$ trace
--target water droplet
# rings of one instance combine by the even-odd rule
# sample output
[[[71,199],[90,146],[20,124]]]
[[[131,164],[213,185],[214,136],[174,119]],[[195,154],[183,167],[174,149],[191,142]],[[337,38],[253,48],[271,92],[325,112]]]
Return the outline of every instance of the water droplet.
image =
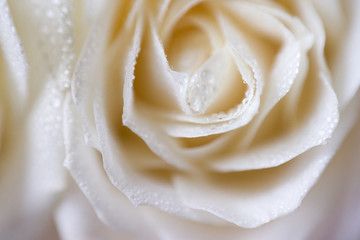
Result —
[[[73,23],[69,20],[65,20],[66,25],[71,26],[72,24]]]
[[[57,32],[61,34],[64,33],[64,29],[61,27],[60,26],[57,30]]]
[[[190,104],[191,107],[194,112],[199,112],[201,110],[202,106],[202,104],[199,98],[195,98]]]
[[[46,13],[46,17],[51,18],[55,17],[54,16],[54,14],[52,10],[47,10]]]
[[[70,85],[69,81],[64,81],[63,86],[64,89],[66,89],[70,87]]]
[[[81,88],[82,86],[82,85],[81,81],[76,81],[75,87],[76,85],[77,88]]]
[[[327,145],[328,144],[330,139],[328,138],[326,139],[325,139],[321,141],[321,145]]]
[[[71,44],[72,44],[73,41],[71,37],[69,37],[66,41],[66,43]]]
[[[208,70],[205,70],[201,72],[201,79],[206,82],[211,83],[213,82],[214,78],[213,74]]]
[[[65,7],[62,7],[61,11],[65,14],[66,14],[70,11]]]
[[[55,98],[52,102],[52,106],[55,108],[59,108],[61,106],[61,102],[60,98]]]
[[[211,103],[216,89],[214,85],[215,82],[213,73],[206,69],[198,73],[194,74],[190,80],[189,84],[187,88],[187,92],[186,96],[187,102],[191,110],[195,114],[201,114],[205,112],[208,107]]]

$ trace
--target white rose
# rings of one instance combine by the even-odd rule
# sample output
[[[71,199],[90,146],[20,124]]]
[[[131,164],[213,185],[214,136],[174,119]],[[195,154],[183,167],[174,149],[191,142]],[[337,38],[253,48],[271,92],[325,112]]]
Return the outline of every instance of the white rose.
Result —
[[[359,3],[354,0],[342,1],[289,1],[285,3],[268,1],[163,1],[75,2],[55,1],[14,1],[8,4],[3,0],[0,7],[1,81],[0,115],[1,165],[0,197],[2,214],[0,229],[6,239],[42,239],[59,237],[63,239],[220,239],[356,239],[360,234],[357,226],[360,221],[359,194],[356,184],[360,165],[356,162],[360,132],[358,123],[338,152],[347,134],[357,121],[360,101],[358,91],[360,75],[356,65],[360,60],[358,43],[360,36]],[[62,164],[70,171],[70,178]]]

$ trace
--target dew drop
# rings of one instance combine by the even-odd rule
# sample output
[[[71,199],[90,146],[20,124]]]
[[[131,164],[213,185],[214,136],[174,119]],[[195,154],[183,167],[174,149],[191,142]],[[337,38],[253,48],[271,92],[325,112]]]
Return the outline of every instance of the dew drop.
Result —
[[[71,26],[72,24],[73,23],[69,20],[65,20],[66,25]]]
[[[59,108],[61,106],[61,102],[60,98],[55,98],[52,102],[52,106],[55,108]]]
[[[64,14],[66,14],[70,11],[65,7],[61,7],[63,8],[61,9]]]
[[[73,41],[71,37],[69,37],[66,41],[66,43],[71,44],[72,44]]]
[[[55,17],[54,16],[54,14],[52,10],[48,10],[47,12],[46,10],[46,17],[51,18]]]
[[[330,139],[328,138],[323,140],[322,140],[320,144],[323,145],[327,145],[329,143]]]
[[[64,33],[64,29],[61,27],[60,26],[57,30],[57,32],[61,34]]]
[[[195,112],[199,112],[201,110],[202,106],[202,104],[199,98],[195,98],[190,104],[193,111]]]
[[[189,83],[187,91],[187,102],[191,110],[195,114],[200,114],[204,113],[211,102],[215,91],[214,82],[214,76],[212,72],[208,70],[204,70],[199,73],[194,74]]]
[[[212,73],[210,71],[206,70],[205,70],[201,72],[201,77],[202,81],[204,81],[206,83],[212,83],[214,81],[214,77]]]
[[[69,81],[65,81],[63,84],[63,88],[66,89],[67,89],[71,86],[70,85]]]

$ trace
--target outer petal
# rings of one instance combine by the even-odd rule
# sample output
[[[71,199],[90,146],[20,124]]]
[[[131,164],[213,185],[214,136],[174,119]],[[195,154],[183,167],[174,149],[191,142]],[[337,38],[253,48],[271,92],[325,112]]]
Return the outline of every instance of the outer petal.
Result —
[[[65,184],[65,170],[62,166],[64,155],[62,127],[62,107],[64,84],[68,82],[62,70],[70,73],[73,53],[70,46],[73,41],[67,22],[69,16],[63,13],[63,9],[68,10],[70,6],[65,2],[59,5],[45,1],[9,1],[9,9],[6,9],[5,1],[1,1],[0,9],[1,13],[0,22],[1,35],[0,39],[1,49],[2,67],[6,65],[5,71],[1,70],[1,88],[7,94],[1,95],[1,106],[6,106],[2,112],[6,117],[3,123],[4,132],[0,154],[1,161],[0,188],[1,215],[0,224],[1,239],[58,239],[52,216],[52,211]],[[44,16],[48,17],[47,21],[43,21]],[[58,37],[55,41],[52,37]]]
[[[82,136],[82,128],[70,97],[68,95],[64,111],[65,117],[64,131],[67,156],[64,164],[68,169],[78,185],[92,205],[96,212],[98,217],[107,224],[118,231],[143,238],[146,236],[154,240],[155,238],[151,231],[142,220],[141,208],[135,209],[121,192],[112,185],[101,164],[101,155],[94,149],[86,145]],[[59,219],[59,224],[65,228],[64,235],[68,231],[73,231]],[[138,231],[137,226],[138,224],[142,225],[142,231]]]
[[[42,92],[31,113],[20,121],[15,122],[19,125],[10,124],[5,127],[10,128],[11,135],[3,140],[7,143],[1,153],[1,159],[2,161],[0,179],[0,209],[1,213],[0,220],[0,231],[3,239],[42,239],[46,238],[57,239],[57,233],[52,220],[52,210],[59,196],[65,185],[65,172],[62,166],[64,155],[63,141],[61,124],[62,118],[61,102],[54,107],[53,102],[61,101],[61,95],[55,87],[55,83],[51,82]]]
[[[274,168],[257,172],[253,171],[248,173],[226,173],[226,175],[217,174],[201,176],[184,176],[178,177],[175,185],[184,202],[190,206],[208,211],[229,221],[242,227],[250,228],[255,227],[293,211],[298,207],[308,191],[313,186],[341,143],[346,133],[351,126],[351,121],[355,117],[350,115],[347,121],[342,122],[329,144],[317,147],[302,154],[287,164]],[[347,113],[351,115],[354,113]]]
[[[162,239],[178,240],[183,239],[217,239],[221,238],[228,239],[254,239],[265,240],[288,239],[300,240],[307,239],[358,239],[360,235],[358,226],[360,219],[360,207],[359,203],[360,197],[358,185],[358,173],[360,169],[358,158],[360,154],[358,146],[360,141],[360,124],[359,111],[354,112],[353,109],[359,109],[359,95],[346,110],[344,121],[340,123],[337,129],[334,133],[336,141],[339,145],[356,120],[357,122],[347,139],[334,157],[317,183],[310,191],[302,202],[300,207],[288,215],[254,229],[242,229],[234,226],[220,227],[183,220],[154,210],[147,212],[148,217],[152,223],[152,225],[159,233]],[[330,143],[325,147],[332,147]]]
[[[89,202],[72,179],[69,179],[68,184],[69,184],[68,191],[62,196],[62,200],[55,210],[55,223],[62,240],[96,240],[100,239],[113,240],[124,239],[128,240],[135,239],[135,237],[127,235],[126,233],[120,232],[110,228],[100,221]]]
[[[11,17],[11,13],[7,4],[5,0],[1,0],[0,3],[0,41],[1,51],[5,61],[6,61],[7,69],[3,68],[2,67],[1,74],[8,74],[8,78],[12,80],[7,83],[9,86],[7,90],[12,94],[10,94],[12,106],[12,111],[22,111],[24,107],[24,101],[27,95],[27,87],[28,66],[25,54],[22,45],[21,41],[15,29],[13,21]],[[5,87],[2,82],[1,88],[4,89]],[[6,81],[6,79],[2,79],[2,81]],[[2,95],[7,93],[3,92]]]
[[[327,40],[326,47],[326,53],[329,59],[329,64],[330,70],[333,75],[333,85],[339,100],[340,107],[344,107],[352,98],[355,95],[360,84],[360,72],[358,67],[360,60],[360,49],[359,45],[360,37],[360,17],[359,12],[360,6],[360,2],[355,0],[335,1],[314,0],[314,4],[322,19],[325,27]],[[324,4],[327,4],[327,8],[323,8]]]

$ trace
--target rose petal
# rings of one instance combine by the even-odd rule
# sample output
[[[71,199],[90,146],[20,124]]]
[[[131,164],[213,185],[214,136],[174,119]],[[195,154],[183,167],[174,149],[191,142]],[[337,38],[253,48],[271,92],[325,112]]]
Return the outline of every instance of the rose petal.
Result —
[[[24,105],[24,101],[27,96],[27,86],[28,66],[25,54],[19,37],[15,29],[15,28],[8,5],[6,1],[0,1],[0,37],[1,55],[4,55],[4,59],[6,63],[7,67],[5,71],[5,65],[1,72],[3,73],[7,72],[12,80],[7,83],[9,86],[8,91],[12,92],[10,101],[14,106],[12,107],[13,111],[22,112]],[[11,97],[16,96],[18,97]]]
[[[346,107],[345,111],[352,111],[354,112],[353,115],[359,115],[356,124],[349,133],[345,141],[326,170],[324,176],[309,194],[320,195],[323,201],[317,200],[316,203],[326,203],[326,199],[332,199],[327,203],[319,222],[313,229],[313,232],[310,238],[317,239],[326,239],[330,238],[339,239],[357,239],[360,235],[360,231],[358,227],[360,220],[360,204],[359,206],[360,194],[358,185],[359,179],[359,172],[360,168],[359,161],[360,125],[359,111],[353,109],[359,109],[360,96],[358,93]],[[343,120],[350,122],[349,119],[354,116],[345,115]],[[314,199],[319,199],[319,197]]]
[[[219,227],[188,221],[165,214],[154,210],[146,213],[154,229],[156,229],[163,238],[172,240],[193,238],[198,239],[216,239],[220,238],[229,239],[257,239],[261,240],[276,239],[344,239],[357,239],[360,235],[358,226],[359,218],[359,202],[358,179],[359,164],[358,157],[360,153],[357,142],[358,143],[360,135],[360,123],[358,118],[356,127],[352,130],[340,149],[327,167],[325,171],[316,184],[307,195],[298,209],[288,215],[254,229],[249,230],[240,228],[236,226],[223,227]],[[347,109],[351,112],[352,107],[356,107],[356,103]]]
[[[64,3],[56,4],[52,2],[44,1],[33,2],[25,1],[13,1],[9,4],[14,18],[14,22],[20,37],[23,41],[24,50],[30,64],[28,91],[35,93],[41,89],[39,86],[43,86],[48,79],[55,79],[62,90],[69,88],[70,84],[69,77],[73,68],[73,61],[75,57],[75,51],[72,20],[69,10],[71,7],[70,3]],[[30,105],[35,99],[28,98]],[[46,75],[41,76],[43,73]]]
[[[155,172],[156,176],[155,180],[151,178],[143,172],[139,171],[137,164],[138,161],[151,161],[153,153],[151,153],[147,147],[142,144],[138,144],[136,150],[136,154],[126,151],[131,151],[135,149],[127,147],[124,143],[116,141],[109,129],[104,118],[104,108],[100,103],[95,109],[96,122],[101,144],[101,149],[105,170],[109,179],[113,185],[126,195],[132,203],[137,206],[142,205],[154,207],[175,215],[180,216],[198,221],[209,222],[218,224],[223,222],[217,218],[205,212],[191,209],[185,207],[178,197],[172,186],[171,175],[169,180],[166,175],[162,177],[161,172]],[[131,140],[128,136],[124,141]]]
[[[160,14],[158,14],[158,22],[164,23],[163,24],[162,26],[159,26],[160,30],[160,35],[163,39],[167,39],[167,35],[171,33],[171,31],[178,20],[190,9],[197,4],[204,0],[192,0],[190,1],[166,1],[164,5],[163,3],[163,8],[160,9]]]
[[[65,188],[65,172],[62,166],[64,154],[61,122],[62,120],[62,110],[61,106],[62,96],[60,92],[56,88],[56,82],[50,82],[43,90],[32,110],[31,114],[13,123],[8,123],[5,127],[11,129],[11,135],[5,135],[4,143],[6,142],[1,152],[0,197],[1,206],[0,229],[3,238],[10,239],[48,239],[46,238],[58,239],[57,234],[52,219],[52,211],[60,193]],[[54,101],[59,104],[53,105]]]
[[[72,240],[85,239],[87,240],[104,239],[112,240],[110,239],[135,239],[135,235],[129,236],[128,234],[111,229],[99,220],[88,200],[83,194],[75,183],[69,180],[69,184],[68,191],[62,196],[62,200],[57,207],[55,211],[55,217],[56,227],[62,240]],[[136,211],[134,206],[129,207],[134,211]],[[138,220],[136,224],[141,224]]]
[[[330,64],[330,69],[333,75],[333,82],[335,91],[336,91],[340,107],[343,108],[350,101],[357,91],[360,85],[360,72],[358,67],[360,60],[360,50],[359,46],[360,36],[360,17],[357,10],[360,9],[359,1],[353,1],[346,1],[345,6],[346,15],[348,18],[350,23],[348,24],[346,29],[341,36],[337,36],[339,41],[342,41],[341,44],[337,43],[338,48],[332,57],[333,60]],[[334,13],[330,16],[325,16],[323,21],[326,27],[328,26],[327,30],[333,28],[333,21],[329,21],[334,18]],[[318,10],[322,13],[321,9]]]
[[[303,71],[307,71],[305,59],[305,66],[301,65],[306,57],[307,52],[312,44],[312,36],[297,18],[294,18],[275,8],[271,8],[255,4],[230,4],[231,9],[237,9],[237,18],[245,18],[248,23],[254,31],[257,30],[262,32],[266,35],[272,36],[274,33],[278,33],[276,37],[281,39],[283,45],[273,62],[269,73],[264,71],[263,75],[268,73],[269,77],[265,77],[264,84],[264,93],[261,99],[262,103],[260,107],[259,114],[252,125],[250,129],[244,137],[243,144],[248,146],[254,137],[260,125],[270,111],[290,90],[294,82],[299,82],[296,85],[296,92],[301,92],[304,76]],[[239,41],[234,36],[239,35],[235,29],[228,28],[232,25],[223,21],[222,27],[227,35],[231,32],[232,38],[228,35],[229,40],[237,45]],[[256,59],[258,59],[260,66],[265,67],[264,59],[263,52],[258,50],[258,46],[250,44],[250,46],[255,53]],[[266,23],[266,27],[258,24],[258,19],[262,19]],[[270,28],[272,31],[269,33]]]
[[[356,222],[351,225],[350,219],[356,220],[359,216],[358,211],[354,212],[354,208],[358,205],[355,199],[359,198],[356,190],[354,195],[347,188],[350,179],[357,178],[356,170],[359,165],[356,160],[356,148],[359,136],[358,131],[344,144],[345,148],[340,151],[327,169],[317,185],[312,189],[299,208],[295,212],[290,213],[292,208],[286,208],[298,198],[298,202],[293,206],[296,207],[319,176],[328,161],[340,145],[346,135],[354,124],[359,115],[359,111],[352,111],[358,108],[360,98],[355,98],[343,114],[344,118],[335,131],[332,140],[328,145],[318,147],[312,150],[301,159],[296,159],[305,162],[315,160],[316,163],[304,168],[308,171],[293,173],[296,179],[303,174],[303,180],[292,186],[303,188],[295,196],[292,201],[285,201],[285,205],[276,205],[275,199],[267,198],[262,204],[258,201],[250,215],[265,209],[260,207],[275,204],[269,210],[269,216],[276,216],[277,212],[272,212],[271,209],[284,210],[291,214],[250,231],[246,231],[235,227],[216,227],[177,219],[155,211],[150,212],[149,216],[154,226],[161,234],[169,239],[181,239],[191,237],[199,239],[208,239],[218,235],[230,239],[270,239],[285,239],[290,237],[298,236],[294,239],[323,238],[337,236],[357,236],[359,233]],[[228,207],[229,211],[226,217],[230,219],[237,214],[233,205],[228,204],[238,204],[238,200],[244,201],[245,195],[241,196],[235,200],[236,193],[232,193],[230,198],[223,197],[221,205],[218,201],[224,190],[219,188],[215,191],[214,185],[198,187],[192,181],[190,186],[183,179],[178,179],[180,187],[179,191],[185,194],[183,199],[193,205],[207,206],[214,211],[213,206],[222,206],[222,209],[216,209],[217,213],[222,212]],[[352,218],[339,218],[336,211],[334,214],[334,205],[340,212],[343,208],[351,210],[344,217]],[[284,188],[283,196],[279,198],[280,203],[295,190]],[[253,204],[250,197],[241,207],[242,211],[247,211],[248,204]],[[333,219],[333,223],[335,227],[329,227],[328,219]],[[338,199],[344,199],[344,205],[339,205]],[[222,193],[217,195],[210,194],[216,191],[221,191]],[[347,205],[345,201],[351,201],[355,205]],[[318,229],[316,224],[323,224],[321,229]],[[344,197],[341,192],[351,193]],[[248,227],[255,222],[246,222]],[[350,154],[350,158],[343,158],[346,154]],[[286,186],[289,182],[282,182],[282,186]],[[267,194],[259,190],[258,195]],[[356,180],[349,185],[356,186]],[[341,224],[342,228],[340,230],[337,224]],[[232,203],[224,202],[233,199]],[[344,177],[338,175],[340,171]],[[325,161],[321,163],[323,156]],[[352,200],[350,196],[356,196]],[[238,191],[242,191],[240,186]],[[240,218],[245,218],[243,214]],[[325,217],[330,214],[330,218]],[[355,173],[350,175],[349,172]],[[198,197],[203,194],[202,198]]]
[[[315,153],[310,151],[294,160],[297,163],[279,167],[279,172],[275,169],[271,169],[263,173],[250,172],[249,174],[234,173],[223,176],[199,178],[189,177],[178,177],[175,182],[176,186],[184,202],[191,207],[208,211],[233,223],[241,227],[250,228],[256,227],[290,212],[299,206],[302,199],[311,186],[315,183],[319,175],[334,152],[326,153]]]
[[[166,136],[162,132],[157,130],[157,125],[143,117],[136,110],[134,103],[135,99],[133,87],[134,75],[134,68],[139,50],[143,27],[141,20],[136,27],[133,40],[132,39],[131,48],[129,53],[125,67],[125,73],[123,87],[123,108],[122,123],[129,128],[135,133],[141,137],[148,145],[151,150],[158,155],[163,159],[176,166],[180,168],[186,168],[187,166],[182,162],[180,158],[176,157],[172,151],[172,142],[164,142],[163,140]]]
[[[101,164],[101,155],[94,149],[86,145],[82,137],[81,123],[79,121],[70,97],[68,96],[65,103],[64,114],[64,132],[66,152],[66,159],[64,163],[65,167],[69,170],[77,184],[90,202],[96,213],[99,218],[108,225],[120,232],[125,232],[129,234],[143,237],[142,233],[151,236],[151,229],[145,228],[146,224],[142,222],[141,212],[135,210],[131,204],[122,193],[111,184]],[[136,225],[129,225],[126,223],[136,223],[143,225],[143,231],[139,232]]]
[[[2,139],[1,158],[1,184],[0,191],[1,211],[0,230],[4,239],[59,239],[52,218],[52,211],[61,191],[63,191],[65,184],[65,172],[62,166],[64,154],[62,131],[62,108],[63,94],[58,84],[61,79],[54,76],[50,76],[53,70],[45,61],[42,54],[48,50],[49,45],[58,51],[63,39],[56,43],[49,43],[47,36],[40,29],[46,26],[63,26],[55,21],[39,21],[37,13],[42,11],[54,9],[58,11],[52,4],[45,6],[40,3],[13,1],[8,3],[13,19],[11,20],[5,8],[5,1],[1,1],[1,26],[1,48],[5,47],[1,52],[1,59],[4,52],[4,60],[13,62],[7,62],[6,75],[0,75],[6,78],[0,80],[6,91],[6,95],[1,96],[1,101],[6,102],[6,117],[2,127],[6,129]],[[66,55],[54,54],[49,62],[57,62],[60,57]],[[48,44],[38,46],[35,42],[45,39]],[[8,41],[14,41],[12,47]],[[30,72],[26,69],[29,65]],[[3,40],[4,35],[8,38]]]
[[[272,137],[272,142],[269,144],[260,144],[252,150],[246,151],[244,155],[237,153],[245,150],[239,146],[235,157],[224,158],[220,161],[210,162],[217,170],[226,171],[257,169],[256,165],[260,164],[258,168],[269,167],[284,163],[314,146],[319,144],[331,137],[331,134],[336,125],[338,120],[337,99],[330,85],[330,80],[328,74],[328,70],[324,62],[323,55],[320,54],[322,47],[323,38],[319,38],[311,51],[310,60],[311,64],[307,78],[305,83],[312,84],[317,83],[310,88],[315,91],[312,94],[317,94],[316,99],[312,104],[314,108],[311,110],[311,114],[308,113],[309,119],[302,123],[298,120],[302,116],[296,115],[297,119],[286,119],[287,124],[294,123],[293,130],[285,130],[288,132],[283,135],[285,139],[281,137],[277,138]],[[265,137],[261,134],[271,127],[265,124],[265,120],[263,128],[258,129],[255,123],[250,129],[250,137],[255,132],[258,136],[257,138],[259,142]],[[312,93],[308,89],[306,94],[299,96],[303,98],[310,98]],[[320,24],[317,17],[313,16],[314,22]],[[305,103],[308,99],[297,100],[296,101]],[[264,109],[260,109],[259,119],[261,119],[261,115]],[[256,146],[256,138],[252,145]],[[252,149],[250,144],[246,149]],[[312,69],[316,69],[317,73],[314,73]],[[306,109],[311,109],[308,104]],[[266,101],[263,106],[267,105]],[[302,92],[305,91],[303,87]]]

